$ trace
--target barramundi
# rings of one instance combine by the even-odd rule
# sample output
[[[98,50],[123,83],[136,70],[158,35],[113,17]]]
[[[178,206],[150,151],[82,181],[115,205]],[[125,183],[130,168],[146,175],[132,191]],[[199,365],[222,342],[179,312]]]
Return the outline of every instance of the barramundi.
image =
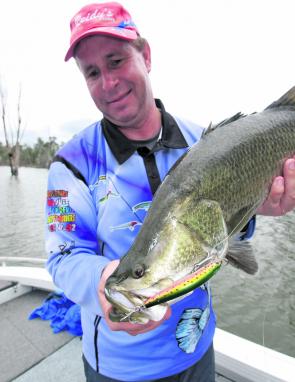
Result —
[[[140,231],[128,253],[122,257],[118,267],[106,282],[105,295],[113,306],[110,318],[114,321],[126,321],[144,323],[149,319],[160,320],[167,310],[167,304],[172,304],[208,280],[219,270],[223,263],[229,262],[253,274],[257,271],[257,264],[249,249],[244,253],[238,237],[240,232],[267,196],[274,177],[282,174],[283,162],[295,154],[295,86],[284,95],[261,112],[248,115],[237,114],[215,126],[210,125],[204,132],[200,140],[189,149],[177,162],[169,172],[156,193]]]

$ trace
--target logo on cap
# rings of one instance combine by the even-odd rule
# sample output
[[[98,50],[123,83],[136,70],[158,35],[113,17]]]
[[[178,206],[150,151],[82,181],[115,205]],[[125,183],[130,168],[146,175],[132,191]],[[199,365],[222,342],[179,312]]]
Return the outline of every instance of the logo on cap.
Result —
[[[96,9],[94,12],[90,13],[89,13],[85,16],[77,15],[74,20],[77,27],[79,25],[94,19],[101,21],[112,22],[116,21],[115,20],[114,14],[111,9],[105,8],[102,10]]]
[[[120,4],[116,2],[108,2],[110,3],[98,4],[91,4],[84,7],[73,17],[70,24],[71,32],[70,46],[65,57],[66,61],[73,56],[76,44],[82,39],[88,36],[92,36],[96,34],[102,34],[124,39],[129,41],[134,40],[140,35],[128,11]]]

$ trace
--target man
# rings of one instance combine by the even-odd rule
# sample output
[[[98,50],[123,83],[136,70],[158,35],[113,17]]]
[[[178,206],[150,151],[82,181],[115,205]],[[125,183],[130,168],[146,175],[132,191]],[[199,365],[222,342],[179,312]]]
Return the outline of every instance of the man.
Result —
[[[144,325],[125,322],[113,323],[109,318],[110,305],[104,297],[104,282],[118,264],[118,259],[128,251],[143,222],[147,209],[133,207],[149,204],[157,188],[173,164],[191,145],[199,140],[203,128],[167,114],[160,100],[154,100],[149,74],[151,67],[151,57],[150,48],[146,40],[142,39],[128,12],[119,3],[89,4],[82,8],[71,21],[71,43],[65,59],[75,58],[78,66],[86,81],[91,97],[103,115],[102,121],[95,123],[80,133],[59,151],[50,168],[48,187],[48,221],[47,250],[49,254],[48,268],[56,285],[62,289],[69,298],[81,306],[81,315],[83,330],[83,357],[87,381],[183,381],[214,381],[214,356],[212,344],[215,326],[215,318],[208,286],[200,287],[192,294],[172,306],[160,322],[151,321]],[[275,178],[269,197],[258,212],[269,215],[280,215],[295,207],[295,159],[289,159],[284,165],[284,177]],[[203,323],[189,334],[188,342],[181,341],[177,333],[184,321],[188,309],[203,318]],[[252,235],[254,224],[249,224],[246,233],[248,237]]]

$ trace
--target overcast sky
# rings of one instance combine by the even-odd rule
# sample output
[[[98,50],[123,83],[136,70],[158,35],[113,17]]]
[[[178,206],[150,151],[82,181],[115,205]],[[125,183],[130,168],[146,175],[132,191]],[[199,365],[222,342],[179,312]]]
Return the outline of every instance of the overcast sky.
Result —
[[[217,122],[239,111],[247,113],[261,110],[284,93],[295,84],[295,0],[286,0],[127,0],[122,2],[130,12],[142,35],[148,39],[152,50],[152,67],[151,78],[155,96],[161,98],[167,110],[206,126],[212,121]],[[70,38],[69,23],[72,15],[88,2],[77,0],[0,0],[0,68],[1,80],[6,89],[11,108],[16,105],[16,90],[20,81],[22,85],[22,110],[26,128],[23,142],[33,143],[39,135],[46,140],[50,136],[56,136],[61,141],[67,140],[85,125],[101,117],[88,94],[84,81],[73,60],[65,63],[64,58]],[[0,139],[3,143],[2,124],[0,126]],[[13,124],[13,114],[9,117]]]

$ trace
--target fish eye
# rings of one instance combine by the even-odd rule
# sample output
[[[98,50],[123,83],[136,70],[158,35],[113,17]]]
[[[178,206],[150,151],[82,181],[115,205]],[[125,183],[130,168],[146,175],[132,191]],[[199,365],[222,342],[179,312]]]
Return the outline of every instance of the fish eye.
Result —
[[[145,268],[143,264],[136,264],[133,269],[132,272],[132,276],[137,279],[142,277],[143,276],[145,272]]]

